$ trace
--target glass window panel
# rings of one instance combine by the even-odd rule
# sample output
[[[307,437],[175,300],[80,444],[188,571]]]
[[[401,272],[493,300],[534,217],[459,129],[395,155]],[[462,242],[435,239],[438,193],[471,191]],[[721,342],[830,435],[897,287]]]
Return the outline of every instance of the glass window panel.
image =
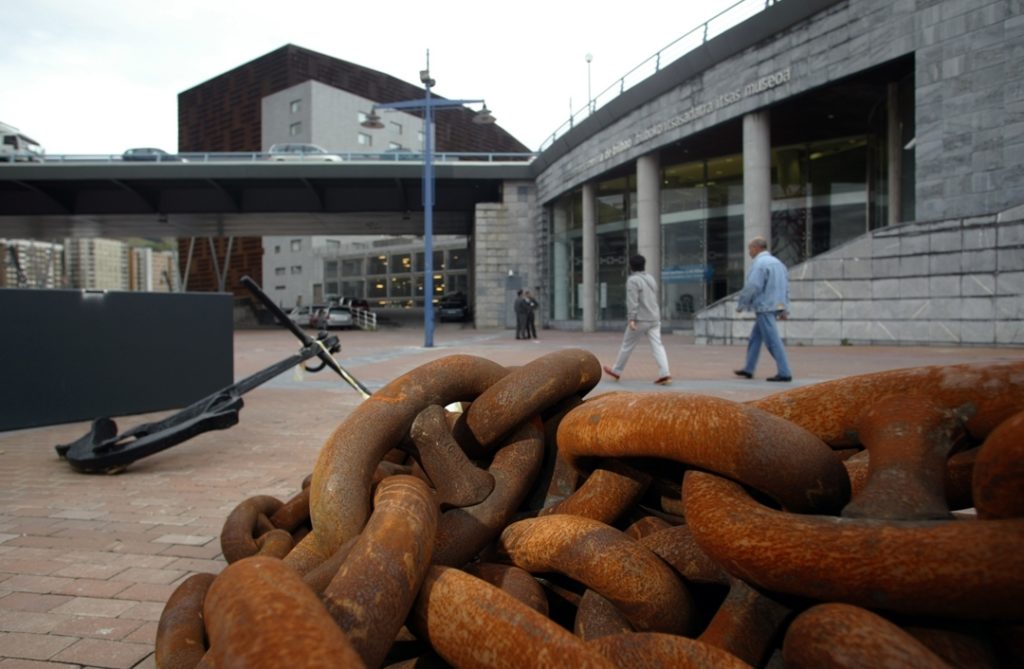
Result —
[[[367,296],[371,298],[387,298],[387,285],[384,278],[368,279],[366,286]]]
[[[402,254],[392,254],[390,258],[390,270],[392,274],[404,273],[408,273],[412,271],[412,259],[411,254],[407,253]]]
[[[387,273],[387,255],[380,255],[367,258],[366,260],[367,264],[366,271],[367,275],[383,274]]]
[[[363,260],[361,257],[356,259],[346,259],[341,261],[341,272],[342,276],[361,276],[363,273]]]
[[[412,285],[413,287],[411,276],[405,276],[401,277],[391,277],[391,283],[390,296],[395,297],[407,297],[412,296]]]
[[[463,270],[468,269],[468,249],[453,249],[448,251],[448,261],[446,269],[459,270]]]

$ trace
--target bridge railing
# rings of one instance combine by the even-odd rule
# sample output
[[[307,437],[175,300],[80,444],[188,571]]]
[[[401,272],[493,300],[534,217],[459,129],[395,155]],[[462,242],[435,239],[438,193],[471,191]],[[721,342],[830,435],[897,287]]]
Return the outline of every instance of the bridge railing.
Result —
[[[279,156],[256,152],[189,152],[160,157],[154,160],[138,161],[125,160],[121,154],[51,154],[45,156],[43,163],[120,163],[136,165],[158,162],[167,163],[201,163],[246,162],[253,163],[286,162],[290,163],[363,162],[381,163],[386,162],[423,162],[425,153],[413,151],[389,152],[335,152],[328,154],[312,154],[308,157],[299,155],[289,157],[287,161],[279,161]],[[487,163],[530,162],[538,155],[533,152],[510,153],[500,152],[433,152],[433,162],[478,162]]]

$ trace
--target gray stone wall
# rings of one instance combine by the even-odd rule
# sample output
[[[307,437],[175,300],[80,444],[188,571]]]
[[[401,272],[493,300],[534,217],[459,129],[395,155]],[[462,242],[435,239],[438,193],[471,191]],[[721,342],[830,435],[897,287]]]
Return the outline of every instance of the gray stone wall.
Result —
[[[538,237],[533,225],[536,207],[536,187],[529,180],[504,183],[502,202],[477,205],[475,232],[473,240],[474,274],[474,317],[476,328],[508,328],[512,305],[509,293],[514,299],[515,289],[519,287],[535,290],[541,285],[539,265],[542,254],[538,253]]]
[[[881,228],[790,269],[791,319],[779,323],[786,345],[943,345],[1024,346],[1024,205],[998,215],[909,224]],[[736,295],[714,304],[695,317],[695,340],[704,344],[746,344],[754,320],[750,314],[736,314]]]

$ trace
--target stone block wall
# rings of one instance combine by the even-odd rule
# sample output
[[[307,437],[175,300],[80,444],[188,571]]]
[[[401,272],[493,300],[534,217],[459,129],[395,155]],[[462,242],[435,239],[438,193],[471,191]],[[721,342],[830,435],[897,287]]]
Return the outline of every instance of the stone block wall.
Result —
[[[532,181],[508,181],[503,186],[502,202],[478,204],[476,210],[475,234],[472,242],[474,265],[474,319],[477,329],[506,328],[510,306],[509,290],[514,297],[514,286],[535,290],[540,282],[540,254],[537,247],[537,233],[532,223],[536,208],[536,187]]]
[[[791,312],[789,320],[779,323],[786,345],[927,345],[1024,346],[1024,205],[998,215],[899,225],[879,229],[790,269]],[[702,344],[746,344],[754,320],[750,314],[736,312],[736,295],[714,303],[695,317],[695,340]]]

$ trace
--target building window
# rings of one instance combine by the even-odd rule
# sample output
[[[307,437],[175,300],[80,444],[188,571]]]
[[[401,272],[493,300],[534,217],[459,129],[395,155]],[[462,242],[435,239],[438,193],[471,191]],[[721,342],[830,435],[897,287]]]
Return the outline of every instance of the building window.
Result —
[[[286,268],[284,267],[276,267],[275,270],[275,275],[280,276],[285,275],[286,273]]]
[[[301,122],[296,122],[289,125],[289,135],[294,137],[300,135],[302,131],[302,126]]]
[[[388,123],[392,133],[397,135],[401,135],[403,130],[403,126],[399,123],[392,121]]]
[[[300,265],[293,265],[290,269],[290,273],[293,275],[298,275],[302,274],[302,266]]]
[[[380,255],[373,257],[367,258],[367,267],[366,272],[368,275],[387,274],[387,255]]]
[[[390,271],[392,274],[407,273],[411,272],[412,268],[412,259],[411,254],[406,253],[404,254],[393,254],[390,259]]]
[[[292,239],[290,244],[291,250],[294,252],[301,251],[302,245],[302,239]]]
[[[275,245],[274,248],[274,252],[275,254],[279,254],[281,251],[281,246],[279,245]]]
[[[290,102],[290,113],[298,113],[301,109],[301,99],[297,99]]]
[[[342,276],[361,276],[363,273],[363,262],[361,258],[359,259],[350,259],[342,260],[341,271]]]
[[[340,250],[340,240],[326,240],[326,247],[328,251],[332,251],[336,252]]]
[[[334,260],[329,261],[325,261],[324,266],[324,272],[326,276],[332,277],[337,276],[338,272],[338,261]]]
[[[366,133],[359,132],[357,136],[357,141],[359,145],[366,146],[372,146],[372,136]]]
[[[367,119],[368,117],[367,113],[363,112],[358,112],[357,115],[357,122],[360,124],[364,123]]]

